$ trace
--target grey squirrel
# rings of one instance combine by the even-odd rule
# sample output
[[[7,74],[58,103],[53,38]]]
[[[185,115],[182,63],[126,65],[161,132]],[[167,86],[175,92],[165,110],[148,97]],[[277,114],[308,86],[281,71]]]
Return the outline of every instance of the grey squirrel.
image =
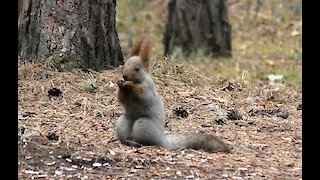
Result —
[[[117,82],[119,88],[118,93],[118,99],[124,110],[123,114],[118,119],[116,127],[116,134],[121,143],[132,146],[160,146],[166,149],[171,150],[188,148],[197,149],[202,149],[209,152],[231,152],[230,148],[223,142],[213,135],[203,134],[165,134],[164,130],[165,126],[165,121],[164,104],[155,88],[154,82],[150,70],[150,60],[149,56],[150,50],[150,40],[144,37],[135,42],[131,50],[130,58],[125,62],[123,72],[123,78]]]

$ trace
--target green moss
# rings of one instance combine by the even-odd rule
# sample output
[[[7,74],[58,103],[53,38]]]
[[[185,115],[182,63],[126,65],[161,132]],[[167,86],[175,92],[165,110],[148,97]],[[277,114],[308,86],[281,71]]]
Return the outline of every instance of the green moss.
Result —
[[[86,80],[81,83],[81,88],[86,91],[91,92],[95,92],[98,88],[97,83],[97,79],[93,77],[90,78]]]
[[[52,56],[52,61],[54,65],[54,66],[61,70],[65,70],[68,71],[74,68],[79,67],[78,64],[77,60],[75,55],[67,55],[60,53],[62,54],[56,54]]]

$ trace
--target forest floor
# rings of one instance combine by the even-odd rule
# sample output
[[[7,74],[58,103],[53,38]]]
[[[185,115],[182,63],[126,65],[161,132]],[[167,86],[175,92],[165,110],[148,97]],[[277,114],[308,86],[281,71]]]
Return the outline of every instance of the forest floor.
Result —
[[[201,150],[183,149],[169,151],[159,147],[131,147],[120,144],[115,135],[115,124],[123,109],[116,98],[117,88],[116,82],[121,76],[121,67],[100,72],[76,69],[69,72],[60,72],[53,68],[49,61],[42,63],[18,63],[18,179],[120,179],[258,179],[302,179],[302,86],[301,11],[300,13],[301,1],[296,0],[284,1],[279,0],[265,1],[258,13],[256,13],[257,1],[229,1],[230,20],[233,28],[233,57],[229,59],[216,59],[206,56],[200,56],[179,60],[160,56],[163,50],[161,40],[166,16],[165,12],[166,4],[159,0],[147,2],[143,1],[145,5],[140,7],[138,1],[118,1],[117,17],[118,31],[124,54],[129,50],[127,31],[131,13],[139,6],[140,10],[136,13],[137,21],[131,24],[133,40],[146,32],[150,34],[153,42],[153,75],[157,89],[164,101],[167,120],[166,132],[189,132],[214,134],[226,142],[232,149],[232,153],[209,153]]]
[[[218,153],[209,153],[198,150],[189,149],[170,151],[157,147],[144,147],[140,148],[130,147],[121,144],[115,138],[115,124],[122,111],[116,96],[117,89],[116,82],[121,76],[121,67],[113,70],[98,72],[75,70],[68,72],[59,72],[51,69],[40,63],[19,65],[19,92],[18,106],[19,138],[18,142],[19,150],[19,177],[28,179],[32,177],[97,179],[102,177],[111,178],[137,178],[148,179],[152,178],[215,179],[225,178],[240,179],[254,178],[279,179],[300,179],[302,175],[302,93],[282,83],[262,81],[258,84],[252,84],[247,81],[233,81],[225,82],[218,78],[208,78],[200,74],[198,70],[186,62],[177,62],[163,58],[155,60],[154,67],[154,77],[157,89],[165,101],[168,124],[167,132],[189,132],[215,134],[229,144],[232,148],[232,154]],[[187,117],[182,116],[184,110],[188,113]],[[87,83],[97,88],[89,89]]]

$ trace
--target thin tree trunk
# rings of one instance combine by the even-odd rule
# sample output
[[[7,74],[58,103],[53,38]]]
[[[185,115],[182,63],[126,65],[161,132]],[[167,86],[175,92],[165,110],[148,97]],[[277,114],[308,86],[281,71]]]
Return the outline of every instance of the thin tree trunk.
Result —
[[[115,25],[115,12],[116,0],[24,0],[19,0],[22,4],[18,24],[18,54],[20,59],[30,61],[36,61],[40,59],[47,58],[52,59],[55,64],[62,68],[67,68],[77,67],[90,68],[98,70],[115,67],[123,63],[123,58]]]
[[[193,53],[197,53],[200,49],[206,54],[223,55],[231,55],[231,27],[228,21],[228,12],[227,8],[228,2],[227,0],[169,0],[169,9],[168,20],[164,37],[165,55],[170,55],[175,54],[179,56],[188,56]]]

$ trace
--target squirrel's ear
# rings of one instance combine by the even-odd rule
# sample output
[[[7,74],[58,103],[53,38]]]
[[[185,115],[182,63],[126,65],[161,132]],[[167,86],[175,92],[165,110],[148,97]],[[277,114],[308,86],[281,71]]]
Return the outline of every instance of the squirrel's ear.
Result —
[[[146,71],[150,71],[150,48],[151,50],[150,42],[148,38],[144,38],[144,39],[141,44],[139,56],[140,56],[144,65],[146,69]]]
[[[141,45],[144,39],[142,38],[138,39],[140,40],[135,41],[135,42],[132,47],[131,51],[130,56],[139,56],[140,52]]]
[[[149,55],[151,47],[150,44],[149,38],[145,37],[142,37],[136,41],[133,46],[131,50],[131,56],[140,56],[142,60],[143,64],[145,67],[146,71],[150,71],[150,60]]]

